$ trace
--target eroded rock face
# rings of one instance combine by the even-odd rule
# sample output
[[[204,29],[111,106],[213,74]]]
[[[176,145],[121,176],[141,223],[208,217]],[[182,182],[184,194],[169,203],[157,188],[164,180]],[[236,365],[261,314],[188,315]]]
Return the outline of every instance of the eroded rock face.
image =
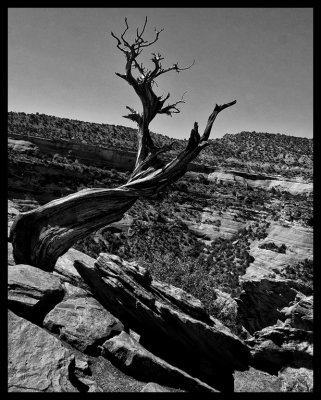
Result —
[[[70,373],[74,364],[74,355],[62,345],[60,341],[39,327],[9,311],[8,316],[8,392],[79,392],[70,382]]]
[[[9,223],[13,221],[15,217],[19,214],[19,210],[17,206],[13,201],[9,200],[8,201],[8,221]]]
[[[254,279],[243,280],[242,285],[243,289],[237,301],[239,308],[239,312],[242,324],[251,334],[268,326],[276,324],[278,320],[284,321],[285,315],[281,310],[290,305],[297,297],[297,295],[312,295],[312,289],[308,286],[300,282],[287,279],[258,278]]]
[[[19,213],[19,210],[16,204],[10,200],[8,200],[8,231],[7,233],[9,238],[9,236],[10,230],[14,220]],[[9,241],[8,244],[8,266],[12,266],[16,264],[15,263],[13,256],[13,247],[11,243]]]
[[[309,331],[293,328],[286,326],[270,326],[254,333],[253,337],[245,341],[251,347],[252,359],[252,365],[256,368],[272,374],[277,374],[280,369],[287,366],[293,366],[297,368],[302,367],[312,369],[313,345],[313,333]]]
[[[17,140],[10,138],[8,138],[8,148],[18,152],[27,154],[32,155],[36,154],[39,152],[39,148],[34,143],[24,140]]]
[[[311,331],[313,330],[313,296],[304,296],[297,301],[293,301],[291,305],[288,307],[283,308],[280,312],[284,315],[285,323],[289,325],[294,328],[306,330]]]
[[[235,381],[235,392],[279,392],[281,391],[283,380],[278,376],[272,375],[266,372],[250,367],[249,371],[235,371],[234,375]]]
[[[13,255],[13,247],[11,243],[8,243],[8,267],[16,265],[15,264],[15,263]]]
[[[186,224],[189,230],[195,234],[199,238],[205,240],[212,241],[220,237],[229,238],[233,237],[239,230],[245,226],[245,223],[234,220],[234,213],[229,212],[225,212],[221,214],[217,211],[207,208],[203,208],[201,216],[201,223],[193,223],[186,221]],[[215,221],[219,221],[219,225],[215,224]]]
[[[128,263],[115,256],[102,253],[94,264],[76,260],[74,265],[82,277],[90,286],[101,303],[125,324],[140,335],[140,343],[149,351],[172,365],[205,382],[216,389],[226,391],[233,391],[233,374],[234,369],[247,370],[250,359],[250,352],[246,345],[219,321],[207,314],[199,301],[175,288],[170,287],[152,279],[146,270],[135,263]]]
[[[102,355],[114,361],[124,370],[135,377],[142,380],[149,380],[151,377],[159,383],[175,387],[179,389],[185,389],[191,392],[217,392],[215,389],[197,379],[192,377],[183,371],[171,365],[148,351],[124,331],[121,334],[110,339],[105,342],[102,347]]]
[[[280,189],[285,190],[293,194],[304,193],[310,193],[313,189],[313,183],[304,183],[293,181],[286,179],[278,179],[274,176],[268,176],[264,178],[258,174],[247,174],[243,172],[235,170],[219,170],[213,172],[208,175],[208,179],[211,181],[218,179],[222,181],[227,181],[244,183],[244,185],[248,185],[252,187],[258,187],[262,188],[269,189],[273,187],[277,187]]]
[[[294,265],[306,259],[313,259],[313,229],[300,226],[291,226],[291,228],[285,227],[278,223],[272,222],[271,225],[267,231],[268,235],[265,239],[252,242],[250,246],[250,255],[255,259],[248,267],[244,276],[245,279],[252,279],[273,276],[281,272],[289,265]],[[279,246],[283,244],[286,246],[286,253],[279,253],[259,247],[263,244],[272,242]]]
[[[281,391],[284,392],[313,392],[313,386],[314,388],[313,379],[313,372],[311,369],[303,368],[299,368],[285,367],[279,374],[280,379],[282,380],[282,384]]]
[[[64,295],[64,289],[60,282],[60,279],[52,274],[31,266],[20,264],[8,268],[8,303],[10,308],[17,314],[37,323],[41,322],[48,311],[52,309],[57,303],[61,301]]]
[[[230,328],[232,332],[236,334],[240,337],[245,338],[249,337],[250,335],[240,323],[239,313],[237,301],[229,294],[215,288],[216,299],[214,302],[212,310],[214,315],[227,326]]]
[[[119,334],[124,328],[123,324],[103,307],[99,302],[92,297],[86,296],[82,298],[76,290],[74,295],[70,295],[54,307],[46,316],[43,323],[44,327],[55,333],[59,333],[59,338],[67,342],[78,350],[87,354],[97,355],[97,346],[101,344],[109,338],[116,334]]]

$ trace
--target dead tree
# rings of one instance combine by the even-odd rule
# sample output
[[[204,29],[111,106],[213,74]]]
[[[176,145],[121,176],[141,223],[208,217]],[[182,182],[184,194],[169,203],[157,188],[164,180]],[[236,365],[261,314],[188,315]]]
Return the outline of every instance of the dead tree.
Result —
[[[19,214],[13,224],[10,232],[9,239],[12,243],[15,262],[33,265],[47,271],[52,271],[58,258],[63,254],[78,240],[106,225],[121,219],[123,215],[135,202],[140,197],[148,197],[161,191],[172,182],[177,180],[186,172],[188,163],[192,160],[209,144],[208,140],[213,123],[219,112],[233,105],[236,101],[221,105],[216,105],[208,120],[203,134],[199,135],[197,122],[195,122],[186,147],[177,157],[166,163],[160,159],[159,155],[171,149],[172,145],[160,148],[155,145],[150,134],[149,125],[156,115],[161,114],[171,115],[179,112],[178,106],[183,100],[165,105],[170,95],[164,97],[156,95],[153,89],[156,79],[161,75],[171,71],[179,72],[191,67],[182,68],[176,63],[165,69],[161,63],[164,58],[159,54],[152,53],[153,69],[148,69],[138,62],[138,58],[142,51],[153,44],[158,40],[160,32],[155,29],[155,37],[150,41],[143,38],[147,22],[147,17],[141,31],[137,29],[135,39],[131,44],[125,37],[128,27],[127,19],[125,19],[126,27],[120,36],[110,33],[117,42],[117,48],[126,56],[125,74],[115,73],[128,83],[135,91],[142,103],[142,112],[140,113],[127,106],[130,113],[125,116],[137,124],[138,151],[134,169],[127,183],[115,189],[86,189],[62,198],[54,200],[32,211]]]

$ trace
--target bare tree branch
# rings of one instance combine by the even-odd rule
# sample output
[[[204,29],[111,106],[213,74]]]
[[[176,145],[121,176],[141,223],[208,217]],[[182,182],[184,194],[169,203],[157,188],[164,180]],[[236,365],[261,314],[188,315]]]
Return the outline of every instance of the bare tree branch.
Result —
[[[172,116],[172,113],[180,113],[180,111],[176,106],[181,103],[185,103],[185,100],[184,102],[183,98],[186,92],[182,95],[182,96],[181,100],[162,108],[161,109],[159,112],[159,114],[166,114]],[[170,97],[169,93],[163,101],[163,103]]]
[[[135,40],[135,42],[138,42],[143,41],[142,36],[145,30],[147,23],[147,17],[146,15],[145,20],[142,30],[140,34],[138,32],[138,27],[137,30],[137,36],[136,34],[137,38]]]
[[[131,111],[131,113],[127,115],[125,115],[122,117],[130,119],[137,123],[139,126],[142,122],[142,116],[136,111],[130,107],[128,106],[126,106],[127,109]]]
[[[156,74],[154,78],[154,79],[162,74],[166,73],[170,71],[174,70],[178,73],[184,70],[190,69],[195,63],[195,59],[192,64],[190,66],[182,68],[178,66],[178,63],[172,64],[174,65],[170,67],[165,69],[160,68]]]
[[[127,31],[129,28],[126,16],[125,18],[125,21],[126,27],[124,31],[121,35],[121,38],[123,42],[126,46],[130,47],[129,43],[124,39],[124,36]]]
[[[220,112],[226,108],[227,108],[235,104],[236,104],[236,100],[232,101],[232,102],[221,105],[216,105],[212,113],[209,117],[208,120],[207,125],[202,136],[201,141],[205,141],[208,140],[212,127],[213,124],[219,112]]]

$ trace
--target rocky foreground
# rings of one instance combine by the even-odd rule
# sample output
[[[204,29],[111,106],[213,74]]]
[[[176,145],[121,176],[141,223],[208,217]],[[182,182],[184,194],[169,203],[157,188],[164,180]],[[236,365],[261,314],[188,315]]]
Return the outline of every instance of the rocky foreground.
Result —
[[[8,320],[8,391],[13,392],[244,392],[312,391],[313,319],[313,289],[301,281],[274,277],[247,276],[242,281],[242,291],[239,297],[234,299],[224,292],[217,291],[215,318],[207,313],[201,302],[183,290],[153,278],[147,270],[134,262],[127,262],[114,255],[102,253],[96,260],[73,248],[57,260],[53,274],[28,265],[15,265],[9,243],[8,294],[9,313]],[[240,334],[236,335],[220,321],[227,314],[233,318]],[[9,201],[9,225],[18,211]]]

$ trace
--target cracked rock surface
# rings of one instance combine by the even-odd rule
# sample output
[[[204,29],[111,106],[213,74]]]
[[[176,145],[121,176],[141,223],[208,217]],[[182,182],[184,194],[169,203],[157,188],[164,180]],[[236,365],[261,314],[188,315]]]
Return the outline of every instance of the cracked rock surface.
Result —
[[[70,381],[70,376],[74,361],[74,356],[72,352],[63,346],[61,342],[41,328],[9,311],[8,318],[8,392],[78,392],[76,388]]]

